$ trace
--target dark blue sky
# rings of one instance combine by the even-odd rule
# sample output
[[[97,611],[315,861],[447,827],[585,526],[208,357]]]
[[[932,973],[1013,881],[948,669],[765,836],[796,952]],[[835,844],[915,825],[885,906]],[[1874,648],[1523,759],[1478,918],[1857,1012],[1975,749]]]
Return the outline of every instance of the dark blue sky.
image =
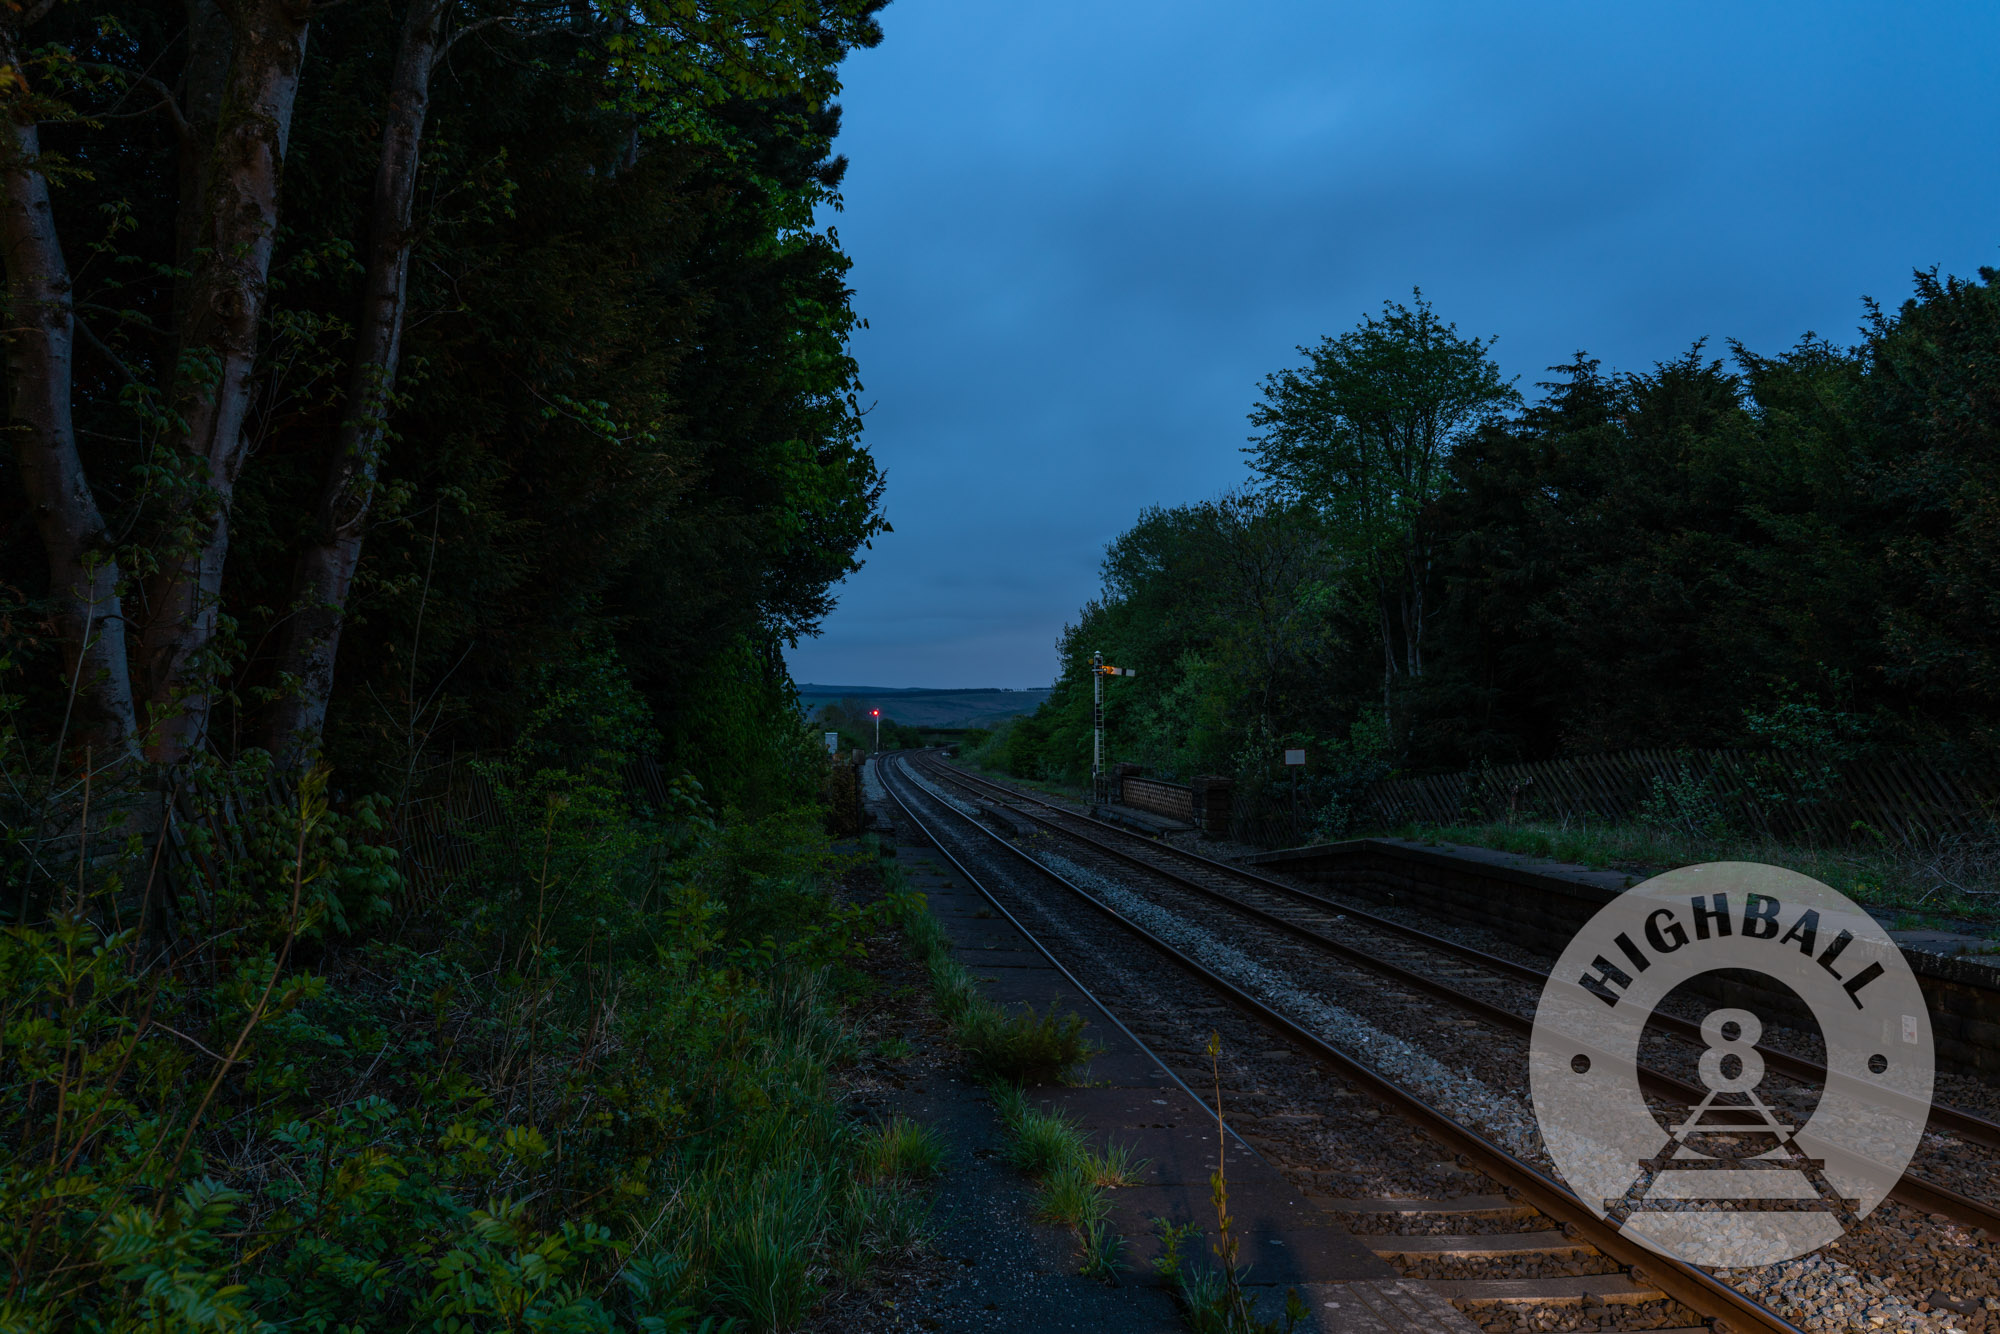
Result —
[[[1583,348],[1617,368],[1644,368],[1705,336],[1777,351],[1811,330],[1852,342],[1864,294],[1895,304],[1918,266],[1968,274],[2000,257],[2000,4],[1543,4],[1135,3],[1130,0],[898,0],[884,14],[885,44],[849,61],[841,148],[851,159],[839,236],[853,258],[868,444],[887,471],[891,523],[820,635],[789,655],[796,678],[820,683],[954,686],[1047,684],[1059,628],[1096,589],[1101,548],[1148,504],[1196,501],[1244,480],[1245,418],[1261,376],[1296,360],[1295,346],[1344,329],[1417,284],[1462,332],[1499,335],[1495,356],[1527,393],[1547,366]]]

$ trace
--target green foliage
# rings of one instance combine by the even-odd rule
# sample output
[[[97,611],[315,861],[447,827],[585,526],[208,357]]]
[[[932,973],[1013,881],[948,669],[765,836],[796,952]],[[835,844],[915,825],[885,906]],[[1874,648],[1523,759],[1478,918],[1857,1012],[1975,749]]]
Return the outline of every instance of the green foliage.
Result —
[[[1092,652],[1103,651],[1109,662],[1138,669],[1139,676],[1104,681],[1106,727],[1112,760],[1136,759],[1173,778],[1233,774],[1247,738],[1273,730],[1273,720],[1318,710],[1317,666],[1341,642],[1341,604],[1331,591],[1339,557],[1326,526],[1303,504],[1254,493],[1237,493],[1200,505],[1145,511],[1136,526],[1109,545],[1104,563],[1105,597],[1086,606],[1061,639],[1062,674],[1037,714],[1016,721],[983,753],[1014,775],[1075,784],[1087,777],[1091,755]]]
[[[2000,702],[2000,635],[1994,613],[2000,602],[2000,357],[2000,271],[1981,267],[1977,281],[1919,272],[1913,297],[1893,316],[1874,310],[1860,357],[1865,366],[1858,432],[1867,444],[1859,479],[1876,501],[1888,595],[1881,604],[1883,657],[1887,677],[1946,725],[1970,726],[1988,740]]]
[[[935,1176],[940,1171],[944,1156],[944,1145],[934,1128],[897,1115],[862,1137],[858,1150],[860,1159],[870,1178],[877,1180],[919,1180]]]
[[[1084,1022],[1080,1014],[1060,1012],[1052,1005],[1038,1016],[1029,1004],[1010,1014],[989,1005],[972,1009],[954,1034],[978,1075],[1016,1083],[1064,1083],[1100,1049],[1083,1036]]]
[[[482,767],[500,819],[474,842],[475,869],[432,902],[412,902],[385,849],[364,837],[380,808],[330,811],[321,773],[284,804],[258,798],[263,771],[206,774],[196,792],[228,815],[189,825],[216,853],[187,863],[214,873],[183,887],[176,935],[112,923],[132,900],[121,881],[86,866],[59,912],[0,934],[0,1131],[14,1151],[0,1168],[0,1235],[16,1324],[251,1330],[283,1326],[678,1331],[789,1328],[835,1283],[863,1283],[876,1256],[907,1253],[926,1233],[918,1182],[937,1168],[936,1141],[905,1125],[858,1135],[840,1119],[831,1081],[853,1054],[833,979],[870,916],[831,904],[818,881],[834,865],[813,808],[736,821],[718,818],[684,781],[674,811],[635,815],[618,780],[635,714],[558,691],[511,753]]]
[[[1672,774],[1652,779],[1647,794],[1637,811],[1639,821],[1662,831],[1693,839],[1711,838],[1721,833],[1727,824],[1727,815],[1715,789],[1712,772],[1698,772],[1684,759],[1676,762]]]
[[[1181,1276],[1185,1262],[1182,1252],[1189,1239],[1201,1235],[1201,1228],[1192,1221],[1178,1225],[1165,1218],[1155,1216],[1151,1222],[1161,1241],[1161,1253],[1152,1261],[1155,1272],[1170,1284]]]
[[[338,7],[314,18],[288,141],[264,326],[211,651],[216,703],[202,753],[171,772],[105,773],[106,756],[73,754],[59,654],[38,637],[49,588],[16,468],[0,476],[0,819],[7,833],[0,971],[0,1252],[8,1328],[722,1330],[793,1325],[826,1290],[921,1240],[923,1201],[903,1179],[857,1182],[865,1146],[839,1118],[832,1085],[853,1044],[838,1019],[843,962],[868,920],[828,899],[821,756],[800,721],[780,649],[815,628],[882,520],[880,474],[862,444],[846,260],[824,218],[839,206],[838,69],[849,50],[878,41],[877,0],[726,1],[605,11],[581,6],[553,25],[470,5],[431,86],[396,397],[338,664],[325,747],[354,798],[267,761],[264,706],[291,688],[272,657],[294,612],[293,563],[324,525],[318,500],[344,415],[383,107],[403,5]],[[152,5],[58,6],[38,21],[53,166],[66,160],[53,221],[81,246],[75,415],[97,501],[130,572],[185,554],[220,499],[173,444],[176,404],[215,378],[214,358],[179,354],[187,275],[177,163],[203,130],[160,130],[200,111],[199,31]],[[654,809],[634,809],[627,772],[643,756],[677,775]],[[174,90],[168,104],[127,110],[142,76]],[[405,881],[396,844],[426,853],[425,875]],[[441,809],[481,818],[434,838]]]
[[[1386,301],[1380,318],[1367,316],[1359,327],[1306,350],[1308,366],[1268,377],[1249,421],[1261,432],[1248,452],[1258,473],[1281,494],[1298,497],[1318,513],[1338,539],[1379,624],[1384,710],[1394,709],[1399,680],[1424,674],[1437,503],[1453,485],[1450,456],[1472,433],[1520,400],[1488,355],[1492,341],[1463,338],[1416,292],[1414,309]]]
[[[1811,336],[1776,357],[1733,346],[1727,359],[1690,351],[1641,372],[1614,375],[1580,353],[1521,404],[1492,368],[1487,343],[1461,338],[1426,306],[1390,306],[1265,382],[1251,455],[1267,489],[1169,509],[1148,509],[1105,549],[1102,590],[1064,631],[1061,671],[1048,702],[961,757],[1029,779],[1078,784],[1089,769],[1092,651],[1141,674],[1104,683],[1109,755],[1176,782],[1211,773],[1232,778],[1238,810],[1289,809],[1294,778],[1278,766],[1280,749],[1308,751],[1298,797],[1313,838],[1347,835],[1358,799],[1381,776],[1630,748],[1765,751],[1727,796],[1748,823],[1783,828],[1787,805],[1822,801],[1851,757],[1900,747],[1976,762],[2000,734],[1992,626],[1999,608],[2000,457],[1999,274],[1983,270],[1977,282],[1918,274],[1915,297],[1894,313],[1874,311],[1861,346],[1846,350]],[[1656,791],[1647,819],[1693,836],[1716,827],[1722,807],[1692,779]]]
[[[848,264],[831,226],[845,162],[833,154],[841,60],[880,39],[875,0],[578,7],[558,23],[528,22],[474,1],[453,22],[469,33],[434,73],[418,188],[402,353],[380,478],[337,662],[326,754],[352,788],[404,794],[442,754],[506,750],[556,693],[609,672],[643,705],[671,770],[691,772],[718,806],[762,813],[812,798],[813,784],[795,782],[782,647],[814,631],[884,520],[881,473],[862,444]],[[289,137],[250,433],[256,443],[236,489],[221,595],[213,744],[234,760],[265,741],[264,705],[290,688],[275,660],[292,612],[294,560],[319,535],[318,501],[344,413],[385,99],[405,4],[337,8],[314,18]],[[161,81],[191,116],[199,82],[186,23],[150,5],[55,6],[32,37],[78,76],[47,83],[52,158],[92,164],[65,177],[54,199],[90,328],[76,345],[75,412],[93,485],[124,568],[144,572],[189,541],[187,513],[214,500],[171,447],[173,391],[214,372],[176,361],[185,279],[173,106],[133,107],[143,77]],[[0,587],[28,613],[9,624],[31,742],[52,745],[65,712],[60,656],[26,639],[50,590],[17,469],[0,471]]]
[[[1790,681],[1779,681],[1775,700],[1765,708],[1744,710],[1745,728],[1752,740],[1769,749],[1757,755],[1744,778],[1746,793],[1763,824],[1785,806],[1814,806],[1830,796],[1840,776],[1840,765],[1861,752],[1867,730],[1866,720],[1826,703],[1817,693],[1804,691]],[[1841,673],[1829,672],[1834,690],[1843,690],[1848,684]]]

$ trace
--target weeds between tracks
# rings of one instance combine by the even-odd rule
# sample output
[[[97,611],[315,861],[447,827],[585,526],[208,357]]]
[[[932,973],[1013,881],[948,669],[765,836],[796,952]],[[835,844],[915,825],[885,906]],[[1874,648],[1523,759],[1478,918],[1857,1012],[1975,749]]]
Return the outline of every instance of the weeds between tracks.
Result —
[[[1239,1245],[1230,1211],[1226,1159],[1227,1126],[1224,1118],[1219,1064],[1221,1037],[1212,1031],[1204,1050],[1210,1060],[1217,1134],[1217,1167],[1210,1179],[1211,1197],[1216,1213],[1216,1237],[1212,1247],[1218,1266],[1213,1269],[1191,1267],[1181,1259],[1180,1248],[1194,1231],[1192,1224],[1173,1225],[1168,1219],[1152,1220],[1163,1241],[1163,1255],[1155,1261],[1156,1271],[1171,1282],[1193,1334],[1289,1334],[1308,1313],[1296,1289],[1288,1289],[1280,1320],[1259,1318],[1243,1286],[1249,1267],[1238,1265]]]
[[[929,971],[942,1013],[988,1089],[1009,1139],[1008,1162],[1036,1183],[1039,1218],[1069,1228],[1082,1253],[1081,1274],[1113,1282],[1125,1266],[1126,1239],[1111,1228],[1109,1189],[1135,1184],[1146,1164],[1123,1146],[1109,1143],[1101,1154],[1093,1151],[1080,1127],[1066,1112],[1036,1109],[1012,1073],[1031,1068],[1049,1080],[1064,1079],[1092,1053],[1081,1037],[1082,1019],[1073,1013],[1059,1018],[1056,1009],[1010,1018],[978,993],[976,979],[952,956],[950,941],[920,895],[909,892],[899,867],[881,867],[911,949]],[[1239,1245],[1229,1211],[1225,1140],[1228,1132],[1222,1112],[1219,1035],[1211,1034],[1207,1049],[1214,1081],[1218,1157],[1210,1188],[1217,1215],[1216,1268],[1188,1265],[1181,1252],[1198,1227],[1154,1218],[1164,1250],[1153,1266],[1172,1286],[1192,1334],[1290,1334],[1307,1313],[1296,1289],[1288,1291],[1280,1319],[1259,1318],[1244,1285],[1248,1267],[1238,1264]]]
[[[930,975],[942,1016],[979,1077],[1018,1084],[1062,1082],[1102,1049],[1083,1036],[1084,1020],[1077,1013],[1060,1013],[1053,1002],[1039,1016],[1031,1005],[1012,1015],[980,994],[976,979],[951,953],[951,943],[921,895],[909,890],[899,867],[886,864],[879,867],[885,885],[891,892],[892,909],[913,951]]]
[[[1065,1082],[1100,1049],[1083,1037],[1084,1020],[1074,1012],[1062,1013],[1053,1002],[1039,1016],[1030,1006],[1011,1016],[979,993],[976,978],[952,955],[949,939],[921,896],[908,890],[900,869],[886,864],[881,869],[911,950],[929,972],[941,1013],[975,1074],[988,1089],[1009,1139],[1008,1162],[1036,1184],[1038,1218],[1069,1228],[1082,1250],[1082,1274],[1115,1283],[1127,1242],[1109,1227],[1109,1189],[1131,1184],[1145,1164],[1134,1161],[1126,1148],[1109,1144],[1102,1154],[1094,1153],[1071,1117],[1033,1108],[1022,1089],[1022,1084]]]

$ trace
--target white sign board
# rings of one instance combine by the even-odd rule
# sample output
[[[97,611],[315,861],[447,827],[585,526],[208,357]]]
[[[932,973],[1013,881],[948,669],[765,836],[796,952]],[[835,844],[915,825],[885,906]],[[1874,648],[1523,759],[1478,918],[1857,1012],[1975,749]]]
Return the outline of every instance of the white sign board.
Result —
[[[835,731],[824,732],[824,737],[826,748],[829,754],[837,753],[839,745],[839,733]]]
[[[1303,766],[1306,762],[1306,752],[1302,749],[1289,749],[1284,752],[1284,763],[1288,766]]]

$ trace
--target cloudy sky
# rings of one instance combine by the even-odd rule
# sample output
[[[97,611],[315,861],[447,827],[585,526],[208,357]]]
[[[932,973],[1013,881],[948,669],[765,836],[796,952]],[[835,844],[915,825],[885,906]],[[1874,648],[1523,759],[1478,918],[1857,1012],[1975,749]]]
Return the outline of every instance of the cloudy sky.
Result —
[[[1261,377],[1417,285],[1462,332],[1499,336],[1494,355],[1528,393],[1546,367],[1583,348],[1613,367],[1643,368],[1705,337],[1776,351],[1810,330],[1851,342],[1867,296],[1900,302],[1916,266],[1969,274],[2000,254],[2000,4],[1432,2],[1245,1],[1199,5],[1153,0],[898,0],[884,13],[885,43],[849,61],[840,149],[852,160],[838,227],[867,329],[858,336],[869,445],[888,473],[891,522],[820,635],[789,655],[797,680],[841,684],[1022,687],[1049,682],[1059,628],[1095,590],[1101,549],[1146,506],[1203,499],[1244,480],[1245,417]]]

